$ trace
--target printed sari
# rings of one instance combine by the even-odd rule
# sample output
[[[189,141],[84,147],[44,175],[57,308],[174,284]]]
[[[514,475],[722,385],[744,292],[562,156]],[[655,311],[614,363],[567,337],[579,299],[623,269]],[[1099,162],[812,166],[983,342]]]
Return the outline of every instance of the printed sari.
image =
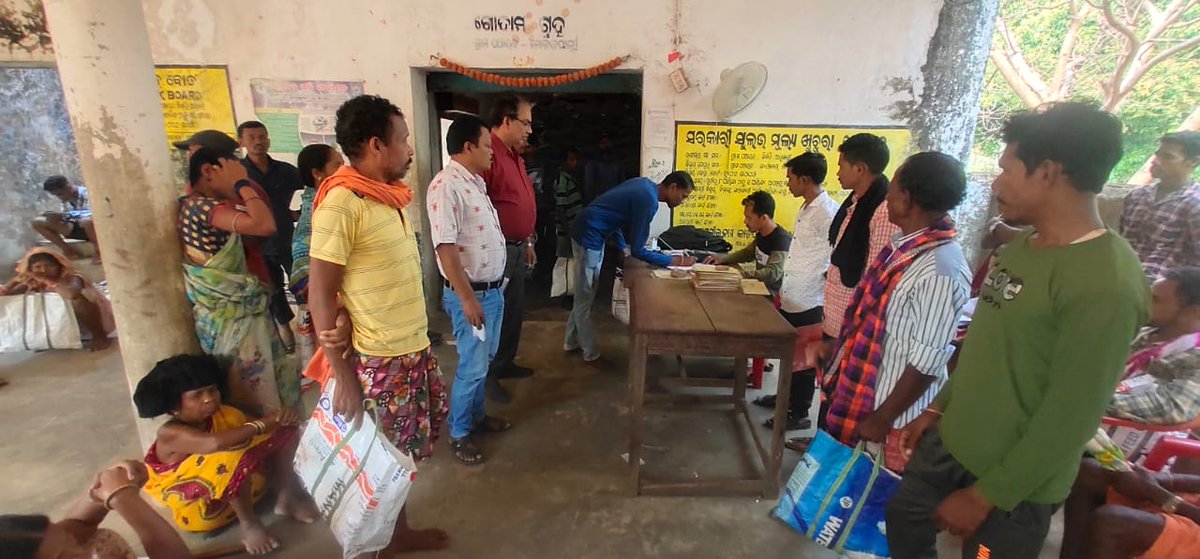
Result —
[[[299,399],[299,365],[284,350],[268,310],[269,294],[261,281],[247,270],[245,255],[240,235],[231,234],[224,247],[201,266],[184,260],[184,274],[188,297],[192,304],[197,334],[203,350],[209,354],[232,361],[229,376],[230,402],[259,415],[269,410],[295,406]]]
[[[251,483],[252,498],[256,503],[266,491],[268,479],[259,471],[273,453],[285,448],[298,438],[298,430],[292,426],[257,436],[235,448],[208,454],[192,454],[174,464],[163,464],[157,456],[157,442],[151,446],[145,457],[149,479],[144,489],[154,500],[169,509],[175,522],[181,529],[191,532],[208,532],[225,526],[237,517],[229,502],[234,499],[245,483]],[[248,419],[240,410],[223,404],[210,420],[209,432],[218,433],[242,426]]]

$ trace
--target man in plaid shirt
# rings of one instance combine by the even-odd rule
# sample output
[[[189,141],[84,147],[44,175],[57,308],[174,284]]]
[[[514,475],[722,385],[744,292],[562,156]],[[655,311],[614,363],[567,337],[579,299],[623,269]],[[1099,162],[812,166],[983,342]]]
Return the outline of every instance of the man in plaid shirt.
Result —
[[[1174,268],[1167,271],[1152,287],[1152,305],[1149,326],[1134,340],[1125,378],[1119,385],[1105,414],[1153,425],[1168,425],[1185,423],[1200,415],[1200,268]]]
[[[1191,177],[1200,162],[1200,131],[1182,131],[1168,134],[1162,137],[1149,171],[1156,180],[1146,187],[1136,189],[1126,198],[1121,217],[1120,230],[1138,255],[1148,278],[1153,281],[1165,270],[1181,266],[1200,266],[1200,187]]]

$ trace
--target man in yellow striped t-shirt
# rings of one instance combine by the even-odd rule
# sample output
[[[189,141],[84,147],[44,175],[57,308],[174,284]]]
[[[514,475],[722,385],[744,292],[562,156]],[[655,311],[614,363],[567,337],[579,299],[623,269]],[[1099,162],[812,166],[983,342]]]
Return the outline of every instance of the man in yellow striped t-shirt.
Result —
[[[351,162],[323,181],[314,200],[310,254],[309,305],[316,331],[334,331],[339,298],[348,312],[353,328],[353,350],[349,359],[339,351],[325,350],[335,382],[333,412],[356,422],[362,417],[364,397],[378,401],[380,427],[395,446],[418,460],[429,457],[448,409],[445,386],[429,343],[420,262],[412,221],[404,209],[412,200],[412,191],[401,181],[412,161],[412,149],[408,144],[408,128],[399,109],[385,98],[363,95],[347,101],[337,112],[336,138]],[[392,541],[382,556],[404,551],[445,548],[448,539],[441,530],[411,530],[404,511],[400,511]]]

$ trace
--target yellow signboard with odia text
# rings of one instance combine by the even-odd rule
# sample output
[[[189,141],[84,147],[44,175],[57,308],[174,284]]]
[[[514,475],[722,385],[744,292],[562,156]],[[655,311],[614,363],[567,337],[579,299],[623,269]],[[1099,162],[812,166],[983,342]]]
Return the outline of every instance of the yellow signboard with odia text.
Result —
[[[892,157],[886,172],[890,176],[908,153],[910,133],[903,127],[867,127],[736,125],[678,122],[676,126],[675,169],[688,171],[695,181],[696,189],[685,203],[674,210],[674,225],[689,225],[719,233],[736,247],[745,246],[754,236],[744,228],[741,200],[755,191],[766,190],[776,201],[775,221],[790,231],[803,200],[792,196],[788,190],[785,163],[794,156],[810,151],[824,154],[829,166],[825,189],[840,202],[846,195],[836,176],[838,155],[837,148],[844,140],[855,134],[866,132],[885,137]]]
[[[163,65],[155,68],[161,99],[167,136],[170,143],[187,139],[197,131],[209,129],[219,130],[235,138],[236,124],[233,108],[227,67],[223,66],[183,66]]]

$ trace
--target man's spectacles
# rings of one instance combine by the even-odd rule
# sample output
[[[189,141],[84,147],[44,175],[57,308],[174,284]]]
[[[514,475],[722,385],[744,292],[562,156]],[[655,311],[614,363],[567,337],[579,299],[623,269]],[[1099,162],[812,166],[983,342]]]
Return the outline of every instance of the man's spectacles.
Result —
[[[521,124],[527,128],[532,129],[532,122],[533,121],[514,117],[510,117],[515,121]]]

